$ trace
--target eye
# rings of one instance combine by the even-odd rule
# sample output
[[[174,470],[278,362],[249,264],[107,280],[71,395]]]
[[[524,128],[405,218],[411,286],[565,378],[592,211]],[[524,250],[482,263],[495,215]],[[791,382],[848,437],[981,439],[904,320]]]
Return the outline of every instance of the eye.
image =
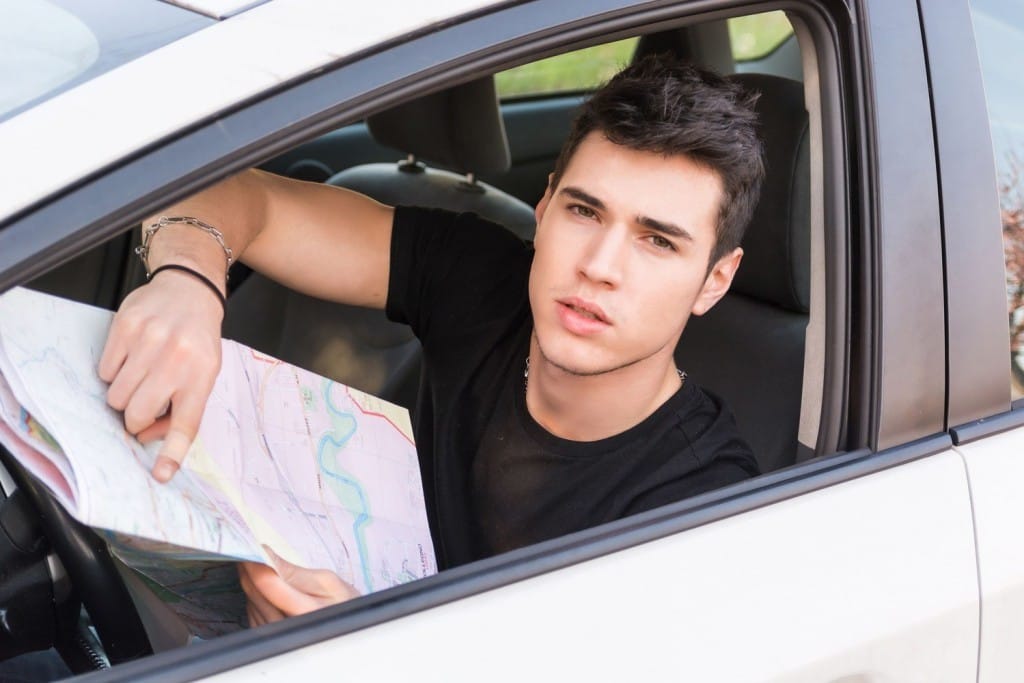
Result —
[[[570,212],[575,214],[583,218],[596,218],[596,212],[591,207],[580,204],[571,204],[568,208]]]
[[[674,244],[663,236],[656,234],[654,234],[649,236],[650,243],[659,250],[666,250],[675,251],[676,249]]]

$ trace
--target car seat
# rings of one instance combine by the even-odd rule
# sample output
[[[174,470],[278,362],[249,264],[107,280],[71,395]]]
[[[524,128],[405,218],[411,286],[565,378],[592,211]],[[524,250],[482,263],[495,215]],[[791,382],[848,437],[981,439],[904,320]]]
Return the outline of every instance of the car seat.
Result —
[[[476,174],[506,171],[511,161],[493,78],[486,77],[420,98],[368,117],[368,128],[376,140],[407,155],[401,162],[360,165],[333,175],[327,183],[361,192],[388,205],[406,204],[475,213],[504,225],[525,238],[531,238],[535,227],[532,207],[477,179]],[[411,408],[415,404],[421,356],[419,343],[407,326],[389,322],[382,311],[324,301],[296,293],[254,272],[229,298],[223,333],[289,362]],[[420,159],[445,166],[450,170],[427,167]]]
[[[801,82],[762,74],[738,74],[728,77],[761,94],[756,106],[765,147],[767,172],[759,200],[742,244],[745,255],[729,293],[706,315],[690,319],[675,352],[677,363],[699,384],[726,398],[736,417],[740,430],[751,446],[764,473],[796,462],[803,381],[805,333],[809,318],[810,258],[809,129]]]
[[[506,172],[510,165],[509,149],[493,78],[488,76],[402,104],[367,118],[368,129],[377,142],[408,154],[407,158],[397,163],[366,164],[341,171],[328,179],[328,183],[360,192],[388,205],[410,205],[476,213],[508,228],[525,239],[532,239],[535,223],[533,209],[523,202],[476,178],[478,174]],[[420,159],[455,171],[427,167]]]

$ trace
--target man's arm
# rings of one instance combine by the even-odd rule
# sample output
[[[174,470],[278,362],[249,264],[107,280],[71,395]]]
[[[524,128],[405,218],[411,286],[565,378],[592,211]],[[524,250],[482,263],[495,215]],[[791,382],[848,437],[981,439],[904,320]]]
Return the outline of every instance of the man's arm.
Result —
[[[392,209],[361,195],[337,187],[294,181],[258,171],[248,171],[162,211],[161,215],[194,217],[218,228],[237,259],[292,288],[322,298],[364,306],[383,307],[386,302],[389,270]],[[220,367],[220,330],[223,314],[219,301],[201,280],[186,272],[166,269],[127,297],[115,317],[99,367],[100,377],[109,383],[108,404],[124,412],[126,428],[144,441],[166,439],[154,468],[154,477],[165,482],[173,476],[195,437],[207,399]],[[151,271],[165,264],[183,265],[202,274],[223,289],[227,280],[225,252],[211,235],[190,225],[177,224],[161,228],[152,238],[149,257]]]
[[[393,209],[355,192],[319,183],[300,182],[257,171],[252,171],[232,179],[240,185],[240,195],[259,197],[257,204],[233,207],[241,212],[248,225],[256,227],[246,237],[239,258],[259,272],[297,291],[324,299],[368,307],[383,308],[387,298],[391,229]],[[232,218],[224,216],[225,225]]]

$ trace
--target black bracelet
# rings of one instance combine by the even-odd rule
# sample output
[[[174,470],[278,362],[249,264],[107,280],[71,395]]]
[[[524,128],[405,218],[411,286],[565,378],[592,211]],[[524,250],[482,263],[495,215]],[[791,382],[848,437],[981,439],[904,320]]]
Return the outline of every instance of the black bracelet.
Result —
[[[165,264],[155,269],[149,274],[148,279],[150,280],[162,271],[169,270],[175,270],[187,273],[193,276],[206,285],[210,290],[214,292],[222,306],[226,316],[226,297],[214,283],[203,274],[189,267],[177,264]]]

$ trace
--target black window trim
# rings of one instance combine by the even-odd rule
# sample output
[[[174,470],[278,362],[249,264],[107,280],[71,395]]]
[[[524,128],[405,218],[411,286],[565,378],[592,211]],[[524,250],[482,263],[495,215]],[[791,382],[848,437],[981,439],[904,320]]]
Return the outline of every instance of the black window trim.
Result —
[[[954,445],[964,445],[1020,427],[1024,426],[1024,399],[1019,399],[1012,403],[1010,410],[994,414],[975,420],[951,427],[949,431]]]

